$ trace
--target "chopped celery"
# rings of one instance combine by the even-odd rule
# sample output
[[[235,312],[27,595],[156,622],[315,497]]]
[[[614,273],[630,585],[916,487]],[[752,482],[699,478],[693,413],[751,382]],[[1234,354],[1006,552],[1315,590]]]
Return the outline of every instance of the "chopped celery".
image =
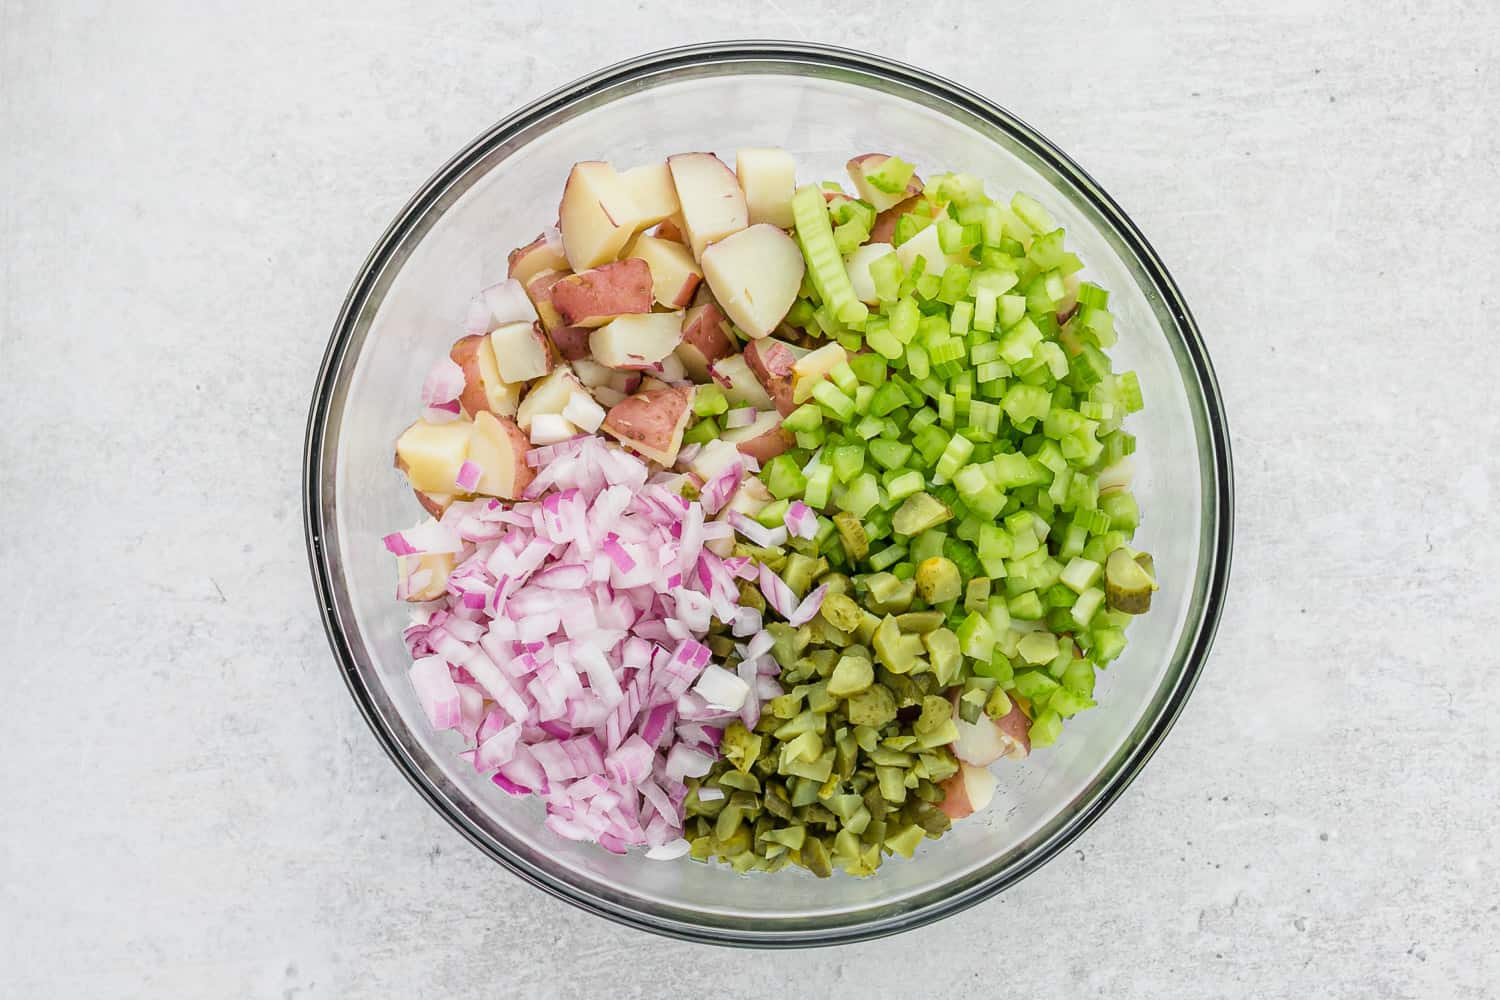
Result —
[[[897,441],[881,438],[869,442],[868,449],[870,458],[879,465],[887,469],[895,469],[904,466],[911,455],[913,450],[912,445]]]
[[[803,498],[808,505],[816,510],[820,510],[827,506],[831,493],[833,477],[833,469],[827,465],[820,464],[806,475],[806,483],[803,493]]]
[[[811,279],[820,296],[840,321],[847,322],[864,319],[868,310],[855,294],[835,241],[825,200],[821,191],[814,187],[807,186],[798,190],[793,198],[792,209],[796,232]]]
[[[772,459],[763,469],[762,478],[771,494],[778,499],[787,499],[799,496],[806,487],[807,480],[795,461],[790,455],[784,454]]]
[[[886,366],[875,356],[868,354],[855,354],[848,358],[848,364],[858,380],[866,385],[878,387],[886,381],[887,375]]]
[[[858,518],[864,518],[880,500],[878,483],[873,473],[863,472],[852,481],[838,505],[844,510]]]
[[[721,430],[713,418],[705,418],[697,421],[687,428],[683,435],[683,444],[704,444],[719,437]]]
[[[712,382],[698,386],[693,398],[692,409],[694,414],[699,417],[707,417],[719,415],[725,413],[728,408],[728,401],[719,385]]]

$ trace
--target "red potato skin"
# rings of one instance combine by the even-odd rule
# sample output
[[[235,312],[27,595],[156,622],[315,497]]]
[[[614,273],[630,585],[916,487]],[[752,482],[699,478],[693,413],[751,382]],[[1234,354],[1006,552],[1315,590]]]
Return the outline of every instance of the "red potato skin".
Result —
[[[454,499],[453,495],[442,495],[426,493],[414,490],[414,494],[419,504],[431,517],[440,518],[445,512]]]
[[[507,258],[507,276],[520,280],[524,284],[542,270],[566,269],[567,265],[559,236],[556,243],[549,246],[548,233],[542,233],[531,243],[511,251]]]
[[[968,797],[968,790],[963,771],[961,767],[958,772],[939,784],[939,788],[944,792],[944,797],[937,807],[952,820],[965,819],[974,812],[974,808]]]
[[[662,221],[656,228],[654,235],[659,238],[672,241],[684,245],[688,242],[683,231],[670,219]]]
[[[784,417],[797,408],[793,400],[792,372],[796,357],[790,349],[772,339],[762,339],[749,342],[743,350],[747,365],[773,401],[778,412]]]
[[[465,385],[459,397],[459,401],[464,413],[470,417],[481,410],[486,411],[490,410],[478,361],[478,351],[487,334],[472,334],[459,339],[450,350],[450,359],[464,371]]]
[[[589,335],[592,331],[586,327],[562,326],[548,331],[548,335],[558,354],[567,362],[589,358]]]
[[[644,390],[632,395],[610,408],[601,426],[602,430],[650,458],[654,457],[650,452],[663,453],[669,448],[679,426],[684,423],[695,391],[691,385]]]
[[[653,301],[652,275],[648,264],[640,258],[626,258],[559,279],[550,287],[550,299],[565,324],[571,326],[597,326],[619,315],[650,313]]]
[[[531,450],[532,446],[528,437],[512,417],[496,416],[495,419],[511,442],[517,457],[514,480],[512,487],[513,496],[503,499],[515,499],[520,498],[537,474],[537,470],[528,465],[524,460],[525,455]]]
[[[685,307],[692,302],[697,289],[703,280],[701,275],[689,273],[686,278],[677,295],[671,300],[670,305],[677,308]]]
[[[689,369],[695,377],[707,378],[709,365],[735,353],[735,343],[728,333],[728,320],[718,305],[710,300],[689,310],[684,318],[682,342],[679,346],[679,355],[684,347],[701,356],[701,364],[695,359],[694,368],[702,367],[701,377],[697,371]]]
[[[917,195],[906,199],[891,208],[877,214],[876,219],[866,243],[891,243],[899,217],[913,210],[918,200]]]
[[[1006,754],[1010,759],[1021,759],[1029,754],[1031,747],[1029,735],[1030,721],[1017,703],[1012,699],[1011,710],[1005,715],[993,723],[1016,744],[1019,751]]]
[[[755,437],[737,444],[737,449],[740,453],[753,457],[764,466],[765,463],[787,451],[795,445],[795,435],[778,425]]]

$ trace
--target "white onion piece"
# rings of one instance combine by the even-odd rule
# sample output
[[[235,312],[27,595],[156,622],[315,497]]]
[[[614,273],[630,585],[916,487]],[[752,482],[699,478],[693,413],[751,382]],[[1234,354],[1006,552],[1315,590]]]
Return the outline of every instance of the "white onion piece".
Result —
[[[749,685],[739,677],[719,666],[711,664],[701,674],[694,689],[712,706],[736,712],[742,707],[750,691]]]

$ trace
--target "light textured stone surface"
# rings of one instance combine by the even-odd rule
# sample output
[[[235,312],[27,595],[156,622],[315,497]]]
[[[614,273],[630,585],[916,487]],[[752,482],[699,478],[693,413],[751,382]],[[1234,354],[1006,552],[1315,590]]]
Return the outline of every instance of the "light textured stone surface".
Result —
[[[1500,243],[1500,12],[1488,1],[1018,4],[770,1],[679,16],[676,3],[101,3],[0,0],[0,571],[13,598],[0,726],[0,994],[9,997],[980,997],[1486,997],[1500,990],[1495,822],[1500,805],[1496,500],[1500,421],[1494,398]],[[1074,154],[1130,211],[1180,280],[1209,339],[1233,422],[1240,500],[1234,585],[1212,662],[1173,735],[1125,797],[1068,852],[1006,895],[939,925],[880,943],[775,957],[666,942],[600,921],[534,891],[482,858],[415,797],[363,727],[331,664],[306,576],[297,488],[306,396],[331,323],[357,265],[409,193],[449,154],[511,108],[600,64],[663,45],[746,34],[837,41],[939,70],[1008,105]]]

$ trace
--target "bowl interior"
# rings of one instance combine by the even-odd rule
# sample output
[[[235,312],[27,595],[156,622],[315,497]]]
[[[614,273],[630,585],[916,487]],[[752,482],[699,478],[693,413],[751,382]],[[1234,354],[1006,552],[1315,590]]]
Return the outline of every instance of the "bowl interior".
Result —
[[[754,61],[705,58],[616,75],[499,128],[456,163],[394,231],[354,299],[346,340],[332,355],[321,448],[311,458],[318,491],[312,517],[332,590],[330,613],[348,648],[351,682],[398,759],[469,837],[546,887],[621,918],[678,934],[761,943],[810,942],[898,927],[1019,876],[1075,833],[1131,774],[1190,685],[1190,654],[1201,636],[1218,562],[1223,467],[1201,372],[1160,282],[1079,175],[1067,176],[1025,137],[950,102],[942,94],[873,70],[786,55]],[[567,168],[577,160],[608,159],[623,167],[688,150],[712,150],[732,164],[737,147],[784,146],[799,159],[799,182],[844,178],[843,162],[861,151],[898,152],[925,173],[960,169],[983,177],[992,192],[1025,189],[1049,206],[1087,266],[1085,276],[1110,289],[1121,337],[1115,367],[1138,371],[1148,407],[1126,425],[1137,437],[1138,494],[1144,516],[1138,544],[1153,552],[1163,586],[1152,613],[1131,626],[1129,649],[1099,680],[1100,707],[1069,722],[1058,745],[999,771],[1001,790],[992,809],[922,847],[914,861],[891,860],[874,878],[818,880],[790,869],[771,877],[748,877],[686,861],[655,863],[561,840],[541,827],[538,804],[508,798],[459,759],[456,734],[430,734],[405,676],[409,661],[399,637],[408,613],[394,598],[394,570],[379,538],[421,516],[401,475],[391,467],[392,441],[416,413],[418,388],[427,369],[461,332],[467,302],[479,287],[505,277],[506,253],[552,223]]]

